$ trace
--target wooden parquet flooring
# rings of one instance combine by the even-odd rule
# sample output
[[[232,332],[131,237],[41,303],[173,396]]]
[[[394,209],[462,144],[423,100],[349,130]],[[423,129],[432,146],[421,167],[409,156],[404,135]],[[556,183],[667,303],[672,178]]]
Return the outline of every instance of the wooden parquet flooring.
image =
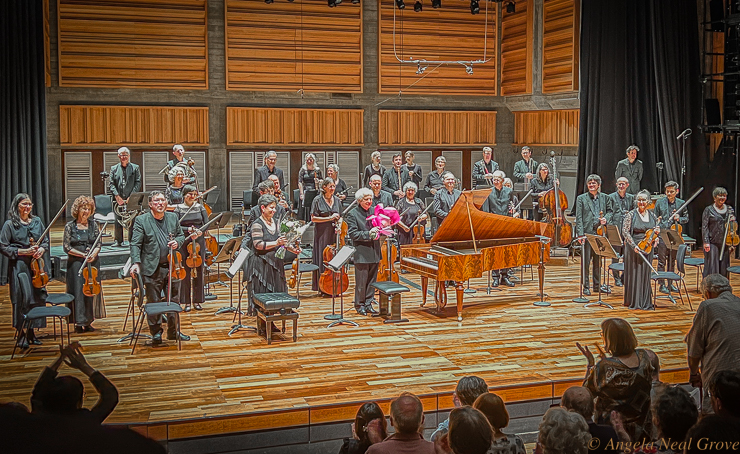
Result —
[[[343,419],[356,412],[356,404],[343,410],[340,404],[371,400],[387,400],[406,390],[429,397],[424,404],[448,409],[451,405],[450,394],[460,376],[477,374],[502,393],[507,401],[554,396],[583,377],[586,362],[574,345],[576,341],[592,345],[599,340],[599,324],[606,317],[623,317],[633,325],[641,346],[651,348],[659,354],[666,381],[687,378],[684,337],[690,327],[693,315],[689,307],[659,299],[657,311],[631,311],[622,306],[621,287],[607,300],[616,309],[586,308],[570,300],[578,294],[578,265],[547,268],[545,289],[553,306],[542,308],[531,305],[538,289],[526,271],[523,285],[486,295],[484,278],[471,281],[471,287],[480,289],[474,294],[466,294],[462,323],[457,323],[453,296],[444,314],[434,313],[432,302],[422,309],[419,289],[403,295],[403,309],[409,323],[384,324],[380,318],[361,317],[347,309],[346,317],[359,323],[359,327],[343,325],[329,329],[323,316],[332,312],[331,300],[304,296],[311,293],[308,275],[304,276],[297,343],[293,343],[288,334],[270,344],[249,330],[227,336],[233,320],[231,314],[214,315],[215,310],[229,304],[229,288],[217,287],[218,300],[206,302],[204,310],[182,314],[183,331],[193,337],[179,352],[175,342],[160,348],[140,346],[132,356],[128,344],[115,342],[124,334],[122,326],[130,294],[128,281],[114,280],[104,282],[107,318],[95,321],[96,332],[71,335],[82,344],[89,362],[108,376],[120,390],[120,404],[107,422],[135,424],[217,417],[278,410],[295,411],[294,418],[280,418],[280,424],[305,422],[310,408],[311,423]],[[0,401],[18,401],[28,404],[31,389],[43,366],[51,362],[55,345],[49,336],[42,346],[10,361],[13,339],[7,286],[0,289]],[[220,424],[181,433],[188,435],[254,427],[254,420],[245,426]],[[97,397],[89,385],[85,405],[92,405]],[[353,276],[344,307],[351,307]],[[402,277],[418,284],[419,277],[406,273]],[[49,291],[63,291],[63,285],[53,282]],[[691,294],[695,309],[701,300],[695,292]],[[692,274],[688,280],[690,292],[695,288]],[[254,318],[244,318],[244,324],[255,324]]]

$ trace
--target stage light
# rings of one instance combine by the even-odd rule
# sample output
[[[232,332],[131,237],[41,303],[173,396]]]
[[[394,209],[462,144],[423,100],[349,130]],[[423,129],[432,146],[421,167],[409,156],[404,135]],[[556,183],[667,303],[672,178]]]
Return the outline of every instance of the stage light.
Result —
[[[328,0],[328,6],[330,7],[334,7],[342,3],[342,0]]]
[[[441,0],[432,0],[432,7],[436,9],[441,7]]]
[[[360,2],[360,0],[351,0],[351,3],[354,4],[359,4]]]
[[[477,0],[471,0],[470,5],[470,10],[473,15],[477,14],[480,12],[479,1]]]
[[[272,4],[274,0],[264,0],[266,4]]]
[[[396,4],[397,8],[402,10],[406,7],[405,6],[404,0],[396,0]]]
[[[516,5],[514,1],[510,1],[512,2],[507,3],[506,8],[506,12],[509,13],[515,13],[516,11]]]
[[[414,5],[414,11],[417,12],[421,12],[423,8],[422,2],[418,0],[417,0]]]

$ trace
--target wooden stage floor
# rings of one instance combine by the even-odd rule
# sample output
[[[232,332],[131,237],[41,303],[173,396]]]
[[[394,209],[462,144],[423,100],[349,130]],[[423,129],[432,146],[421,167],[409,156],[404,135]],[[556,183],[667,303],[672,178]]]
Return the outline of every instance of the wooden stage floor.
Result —
[[[406,390],[425,396],[426,410],[451,408],[451,392],[460,376],[474,374],[482,377],[510,401],[559,396],[563,389],[582,380],[586,362],[575,346],[576,341],[591,345],[600,339],[599,323],[606,317],[625,317],[634,327],[641,346],[653,349],[660,356],[665,381],[687,381],[684,337],[690,328],[693,312],[687,307],[659,299],[657,311],[632,311],[622,307],[622,288],[605,300],[615,306],[614,310],[600,307],[586,308],[570,300],[578,295],[578,264],[547,267],[545,289],[552,307],[534,307],[536,284],[526,271],[523,285],[486,294],[484,277],[470,282],[479,292],[466,295],[462,323],[457,322],[453,295],[445,313],[435,313],[429,301],[426,308],[419,307],[421,296],[418,288],[403,296],[403,311],[409,323],[384,324],[381,318],[362,317],[346,309],[347,318],[359,322],[359,327],[344,325],[329,329],[323,316],[332,312],[331,299],[314,298],[304,276],[297,343],[287,336],[270,344],[249,330],[227,336],[232,323],[231,314],[213,315],[218,308],[229,305],[229,288],[217,287],[218,300],[206,302],[204,310],[183,314],[183,331],[193,337],[178,352],[175,342],[160,348],[141,347],[131,356],[128,343],[118,344],[130,293],[128,281],[114,280],[103,282],[108,317],[94,322],[97,332],[71,335],[80,342],[91,365],[105,373],[120,390],[120,405],[106,422],[136,424],[170,423],[278,411],[294,414],[294,418],[280,418],[280,424],[342,420],[353,416],[359,401],[389,399]],[[43,366],[51,363],[54,340],[45,338],[44,346],[10,360],[13,338],[7,287],[0,287],[0,401],[29,402],[30,391]],[[228,430],[271,427],[268,418],[241,424],[181,425],[181,432],[169,428],[169,437],[200,435]],[[701,300],[695,289],[693,274],[687,279],[695,309]],[[89,385],[85,405],[92,405],[97,397]],[[61,283],[50,283],[50,291],[64,291]],[[418,285],[418,275],[406,274],[401,276]],[[351,306],[352,276],[346,302]],[[254,324],[254,318],[245,318],[245,324]]]

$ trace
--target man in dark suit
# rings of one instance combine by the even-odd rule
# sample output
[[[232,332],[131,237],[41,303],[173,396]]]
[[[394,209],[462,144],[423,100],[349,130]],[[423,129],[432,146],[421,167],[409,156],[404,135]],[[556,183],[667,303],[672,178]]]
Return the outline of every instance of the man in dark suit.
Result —
[[[580,195],[576,198],[576,237],[582,237],[586,234],[596,234],[596,230],[599,225],[606,225],[613,217],[613,206],[612,199],[600,191],[601,179],[598,175],[592,174],[587,177],[587,184],[588,192]],[[591,295],[589,288],[589,262],[593,263],[593,285],[594,291],[598,291],[600,286],[600,259],[591,249],[590,245],[584,238],[580,241],[585,241],[582,258],[584,295]],[[608,293],[608,288],[602,287],[603,292]]]
[[[442,222],[447,216],[461,194],[461,190],[455,189],[456,180],[454,175],[450,172],[446,172],[443,176],[444,180],[444,188],[437,191],[434,198],[434,206],[433,210],[437,221],[437,226],[441,225]]]
[[[404,196],[403,186],[410,180],[408,172],[403,170],[401,153],[395,153],[393,156],[393,167],[386,170],[382,178],[382,189],[392,195],[392,201],[397,201]]]
[[[617,190],[609,195],[612,200],[614,211],[610,224],[615,226],[620,230],[620,236],[625,214],[634,208],[634,195],[627,192],[630,183],[626,177],[620,177],[617,181]],[[614,270],[612,274],[615,280],[615,284],[618,288],[623,286],[622,279],[622,273],[618,271]],[[614,248],[619,254],[623,254],[622,246]],[[618,258],[613,258],[612,263],[620,262]]]
[[[167,291],[170,270],[169,253],[177,249],[184,242],[185,238],[176,213],[166,212],[167,201],[162,191],[154,190],[149,195],[149,204],[151,211],[136,217],[131,242],[131,267],[130,272],[132,276],[140,273],[144,284],[147,303],[156,303],[162,301],[162,292]],[[162,343],[161,315],[148,319],[149,328],[153,338],[153,346]],[[189,336],[177,332],[174,314],[167,314],[168,339],[173,340],[179,336],[182,341],[190,340]],[[165,295],[166,300],[173,301],[178,301],[178,283],[173,283],[171,290],[171,295]]]
[[[493,173],[493,180],[492,178],[493,187],[489,196],[482,206],[481,210],[485,212],[505,216],[519,217],[519,213],[512,213],[512,203],[516,203],[514,194],[510,188],[502,186],[505,175],[503,171],[498,170]],[[499,287],[499,281],[505,285],[513,288],[515,285],[509,278],[510,269],[492,270],[492,287]]]
[[[359,188],[355,194],[358,205],[346,215],[348,234],[356,251],[354,255],[355,277],[355,287],[354,306],[358,314],[363,315],[378,313],[372,306],[374,290],[370,285],[376,281],[379,263],[381,259],[381,247],[379,239],[379,227],[373,227],[371,221],[366,219],[372,215],[373,195],[371,190],[367,188]]]
[[[373,210],[376,205],[381,204],[386,208],[394,206],[393,199],[392,195],[388,192],[382,189],[382,177],[379,175],[372,175],[369,180],[369,185],[372,192],[372,205]]]
[[[641,160],[637,159],[637,153],[641,150],[635,145],[630,145],[626,151],[626,158],[618,162],[615,172],[615,180],[621,177],[625,177],[629,180],[628,193],[635,195],[641,190],[641,180],[643,176],[643,164]]]
[[[521,150],[521,155],[523,159],[515,163],[513,173],[517,183],[522,183],[529,184],[531,180],[536,177],[536,171],[539,165],[537,161],[531,158],[531,148],[528,146],[523,146]]]
[[[117,205],[121,206],[126,204],[130,195],[141,190],[142,185],[140,169],[139,166],[130,162],[130,150],[126,147],[120,147],[117,152],[120,162],[111,167],[109,174],[109,192],[114,198]],[[124,242],[123,233],[123,226],[120,221],[120,217],[114,209],[116,221],[114,228],[114,232],[115,246],[122,246]],[[131,233],[131,229],[129,229],[128,236],[130,241]]]
[[[259,183],[269,179],[270,175],[274,175],[278,177],[281,190],[285,187],[285,184],[283,172],[280,168],[276,167],[277,159],[277,153],[271,149],[265,154],[264,161],[264,165],[255,170],[252,190],[257,192]]]
[[[492,185],[493,172],[500,169],[498,163],[492,160],[492,154],[493,152],[491,147],[487,146],[483,148],[483,159],[475,163],[472,172],[473,188],[483,185],[491,186]]]

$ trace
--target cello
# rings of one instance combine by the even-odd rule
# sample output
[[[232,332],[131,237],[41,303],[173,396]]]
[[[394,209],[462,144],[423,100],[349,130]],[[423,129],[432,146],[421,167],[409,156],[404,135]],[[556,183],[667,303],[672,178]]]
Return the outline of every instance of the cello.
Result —
[[[319,288],[322,293],[331,296],[337,296],[347,291],[349,284],[349,278],[345,267],[341,268],[340,276],[336,277],[334,272],[326,266],[324,271],[319,277]],[[338,250],[342,248],[345,244],[345,239],[347,235],[347,224],[342,218],[353,208],[357,201],[353,201],[347,209],[345,209],[341,216],[336,222],[335,226],[336,236],[336,243],[333,245],[327,245],[324,249],[322,255],[322,259],[325,265],[331,261],[336,255]]]
[[[549,221],[554,225],[554,235],[553,239],[558,247],[568,247],[572,240],[573,227],[563,216],[563,212],[568,206],[567,196],[559,188],[559,184],[556,177],[556,170],[555,151],[550,151],[551,156],[550,160],[553,171],[554,187],[543,195],[540,199],[540,206],[548,210],[550,217]]]

